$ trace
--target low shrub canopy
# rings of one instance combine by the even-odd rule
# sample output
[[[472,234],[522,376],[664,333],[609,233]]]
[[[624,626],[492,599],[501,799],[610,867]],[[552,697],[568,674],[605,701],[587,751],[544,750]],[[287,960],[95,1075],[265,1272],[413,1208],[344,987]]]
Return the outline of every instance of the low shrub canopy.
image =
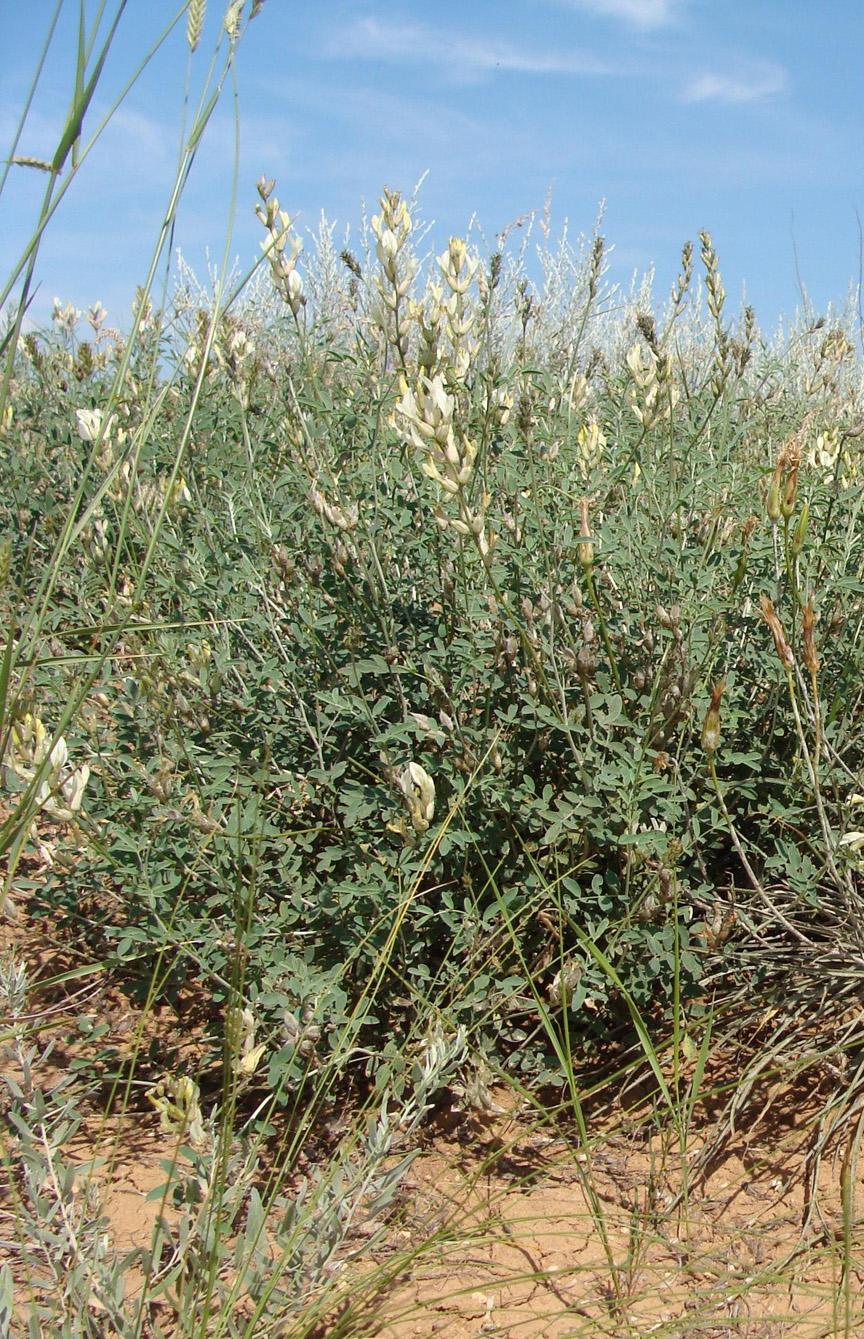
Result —
[[[69,760],[54,772],[56,862],[37,896],[46,914],[84,914],[94,939],[131,987],[156,976],[168,995],[202,982],[218,1013],[239,958],[249,1002],[269,1029],[271,1080],[297,1079],[350,1026],[361,1061],[410,1028],[421,999],[466,1028],[476,1048],[529,1076],[556,1079],[543,1012],[564,1018],[577,1046],[598,1047],[632,1010],[659,1018],[683,992],[696,1002],[770,980],[792,931],[859,934],[854,806],[861,770],[860,366],[839,318],[797,326],[783,342],[764,339],[750,310],[730,318],[710,237],[701,236],[702,292],[689,246],[672,300],[654,313],[646,291],[623,297],[606,284],[603,239],[482,259],[460,238],[422,266],[413,253],[417,204],[385,191],[364,255],[336,254],[326,225],[307,254],[268,182],[258,194],[273,293],[262,277],[229,307],[211,304],[187,274],[166,312],[141,303],[135,343],[108,327],[104,311],[56,307],[52,329],[29,332],[21,343],[4,431],[0,520],[10,567],[4,602],[15,633],[5,756],[12,789],[28,785],[26,733],[35,719],[63,732]],[[41,608],[38,626],[14,611]]]

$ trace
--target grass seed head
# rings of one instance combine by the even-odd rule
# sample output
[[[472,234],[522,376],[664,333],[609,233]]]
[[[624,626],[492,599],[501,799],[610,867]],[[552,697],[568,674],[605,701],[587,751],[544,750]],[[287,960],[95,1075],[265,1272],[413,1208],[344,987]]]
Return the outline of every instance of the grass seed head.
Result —
[[[194,53],[199,45],[203,27],[203,23],[206,9],[206,0],[189,0],[187,12],[187,25],[186,36],[190,52]]]

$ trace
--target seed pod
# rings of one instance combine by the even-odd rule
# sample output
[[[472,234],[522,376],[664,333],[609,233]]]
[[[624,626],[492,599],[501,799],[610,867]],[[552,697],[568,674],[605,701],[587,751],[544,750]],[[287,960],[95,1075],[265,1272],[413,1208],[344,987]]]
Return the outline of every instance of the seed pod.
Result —
[[[794,511],[797,496],[798,474],[799,465],[795,463],[791,468],[786,478],[781,501],[781,512],[786,521],[790,518]]]
[[[776,525],[781,515],[781,496],[782,464],[778,461],[775,467],[767,498],[766,511],[772,525]]]

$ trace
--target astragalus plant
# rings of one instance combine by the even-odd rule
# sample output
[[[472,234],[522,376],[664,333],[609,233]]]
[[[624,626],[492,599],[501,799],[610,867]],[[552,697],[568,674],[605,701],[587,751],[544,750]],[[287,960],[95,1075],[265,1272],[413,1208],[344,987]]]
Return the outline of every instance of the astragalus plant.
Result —
[[[740,1034],[760,1010],[776,1021],[771,1063],[810,1064],[808,1027],[832,1027],[840,1104],[860,1086],[856,1000],[861,985],[862,731],[861,366],[850,321],[807,314],[781,339],[764,337],[751,308],[733,314],[709,234],[686,246],[671,297],[655,303],[647,281],[621,293],[610,284],[603,236],[555,243],[545,218],[485,249],[476,233],[434,241],[418,196],[388,187],[355,241],[324,220],[311,236],[267,175],[240,186],[263,231],[250,279],[204,287],[184,265],[175,290],[155,291],[185,177],[244,29],[262,6],[232,4],[220,17],[216,74],[203,91],[132,319],[59,301],[46,328],[24,327],[39,245],[56,199],[87,161],[83,131],[100,69],[78,64],[74,110],[45,169],[46,201],[6,296],[0,433],[0,593],[7,632],[0,676],[5,911],[48,925],[140,1008],[141,1027],[110,1078],[113,1110],[155,1113],[176,1144],[158,1239],[135,1266],[179,1330],[311,1333],[350,1300],[359,1219],[385,1227],[420,1121],[445,1083],[485,1101],[491,1077],[576,1092],[579,1067],[624,1065],[634,1035],[672,1096],[704,1021]],[[137,1335],[159,1309],[130,1312],[98,1216],[83,1199],[71,1236],[119,1330]],[[158,1004],[187,1009],[195,1002],[196,1073],[179,1073],[147,1022]],[[332,1158],[301,1185],[304,1152],[342,1102],[357,1115]],[[21,1205],[67,1175],[51,1142]],[[203,4],[182,8],[191,60],[202,37]],[[66,1222],[62,1193],[44,1210]],[[671,1034],[675,1082],[662,1069]]]
[[[136,613],[123,624],[124,659],[104,671],[82,719],[101,760],[89,783],[107,823],[98,848],[83,851],[62,885],[111,902],[99,939],[131,978],[159,962],[168,994],[205,974],[218,1007],[227,987],[238,915],[237,856],[243,849],[247,989],[276,1037],[286,1010],[315,1030],[316,1065],[347,1027],[365,1056],[409,1024],[418,1001],[434,995],[495,1062],[554,1081],[533,999],[572,958],[581,975],[568,1004],[573,1026],[589,1047],[628,1020],[618,989],[579,946],[579,933],[598,944],[642,1012],[671,1008],[675,972],[694,1001],[707,968],[763,976],[772,963],[748,948],[802,920],[854,905],[857,871],[848,798],[858,792],[859,712],[846,694],[856,671],[859,374],[849,333],[833,318],[781,346],[764,341],[749,308],[733,320],[710,236],[686,248],[671,300],[656,311],[609,289],[603,239],[542,250],[542,288],[506,249],[483,259],[468,238],[415,255],[417,204],[388,189],[356,255],[347,244],[337,266],[330,226],[305,239],[264,178],[257,203],[265,268],[251,297],[221,314],[187,276],[172,312],[151,315],[159,337],[158,415],[127,401],[111,406],[95,372],[53,401],[64,430],[52,469],[52,493],[72,497],[81,414],[102,413],[98,469],[86,480],[80,573],[96,607],[112,597]],[[68,338],[33,334],[16,367],[20,399],[29,401]],[[309,1057],[273,1050],[271,1081],[301,1082]],[[702,721],[724,679],[720,747],[702,749]],[[778,659],[762,613],[767,599],[783,624],[795,666]],[[56,501],[29,490],[39,534],[50,532]],[[366,984],[385,951],[387,987],[369,1008]],[[124,434],[146,421],[132,471],[124,467]],[[53,593],[62,619],[82,584],[72,576]],[[735,923],[718,967],[711,925]]]

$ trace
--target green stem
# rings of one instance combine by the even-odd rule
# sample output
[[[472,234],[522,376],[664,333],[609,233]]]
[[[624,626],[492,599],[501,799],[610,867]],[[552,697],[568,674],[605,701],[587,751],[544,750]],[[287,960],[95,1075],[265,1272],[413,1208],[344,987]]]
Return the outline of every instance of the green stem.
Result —
[[[590,599],[598,619],[602,639],[609,663],[610,669],[617,692],[622,694],[622,685],[615,655],[612,646],[605,617],[599,601],[593,576],[592,565],[583,563],[583,567]]]

